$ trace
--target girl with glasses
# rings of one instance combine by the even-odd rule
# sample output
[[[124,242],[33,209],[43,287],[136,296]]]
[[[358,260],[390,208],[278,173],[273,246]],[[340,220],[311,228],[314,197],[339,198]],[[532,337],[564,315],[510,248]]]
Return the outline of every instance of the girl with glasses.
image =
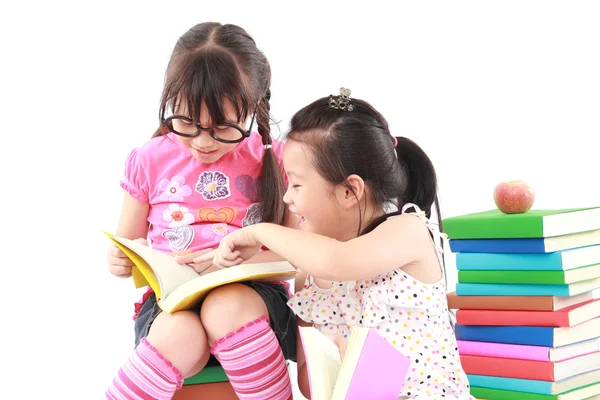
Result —
[[[283,201],[284,185],[280,164],[282,144],[271,139],[269,123],[271,73],[269,63],[250,35],[238,26],[201,22],[178,39],[168,66],[159,110],[160,127],[150,141],[130,152],[125,162],[125,173],[121,185],[126,192],[116,235],[151,243],[154,249],[171,254],[201,273],[213,271],[212,262],[193,262],[198,256],[211,252],[225,235],[242,227],[261,222],[283,224],[286,212]],[[135,321],[136,349],[114,378],[106,393],[109,399],[170,399],[185,378],[194,375],[207,365],[221,364],[239,398],[289,399],[293,396],[285,359],[295,360],[296,338],[295,319],[287,304],[289,293],[284,283],[247,282],[220,287],[211,292],[197,308],[170,314],[162,313],[156,303],[156,296],[150,289],[136,306]],[[111,247],[107,255],[110,272],[121,277],[131,277],[132,264],[117,247]],[[264,250],[252,262],[280,260],[275,254]],[[256,121],[258,132],[251,130]]]

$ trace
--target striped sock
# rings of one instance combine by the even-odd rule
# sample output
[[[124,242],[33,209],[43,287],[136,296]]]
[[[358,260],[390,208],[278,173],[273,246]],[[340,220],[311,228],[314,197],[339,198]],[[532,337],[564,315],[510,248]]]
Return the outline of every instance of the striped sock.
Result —
[[[277,339],[270,327],[266,317],[262,317],[229,334],[213,344],[211,351],[220,362],[228,377],[233,388],[240,399],[245,400],[251,399],[256,400],[287,400],[292,399],[292,388],[285,360]]]
[[[183,380],[182,376],[176,368],[167,360],[144,338],[143,338],[130,358],[122,367],[113,380],[106,393],[106,398],[112,400],[158,400],[171,399],[178,388],[181,388]]]

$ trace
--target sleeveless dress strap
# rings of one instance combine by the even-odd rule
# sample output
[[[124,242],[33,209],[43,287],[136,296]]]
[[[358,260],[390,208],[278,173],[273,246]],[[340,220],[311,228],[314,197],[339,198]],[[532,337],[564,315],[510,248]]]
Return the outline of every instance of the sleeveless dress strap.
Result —
[[[416,205],[412,203],[407,203],[402,207],[401,214],[410,214],[418,216],[422,221],[431,233],[433,237],[433,241],[436,248],[439,254],[443,253],[440,243],[448,239],[447,234],[440,232],[438,224],[432,222],[428,219],[423,211]],[[405,212],[412,207],[416,211],[412,212]]]

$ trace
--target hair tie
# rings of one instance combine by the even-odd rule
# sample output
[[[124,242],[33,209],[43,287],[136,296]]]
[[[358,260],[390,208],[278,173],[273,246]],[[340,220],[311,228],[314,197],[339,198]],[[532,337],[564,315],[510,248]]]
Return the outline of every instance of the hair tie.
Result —
[[[271,149],[272,147],[272,145],[270,144],[266,144],[262,146],[265,148],[263,149]]]
[[[394,149],[395,148],[396,148],[398,144],[398,139],[394,136],[392,136],[393,140]]]

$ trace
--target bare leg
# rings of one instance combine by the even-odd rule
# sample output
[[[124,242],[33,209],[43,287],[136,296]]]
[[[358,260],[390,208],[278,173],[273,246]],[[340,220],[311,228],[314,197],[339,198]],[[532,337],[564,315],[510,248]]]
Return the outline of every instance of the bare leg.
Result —
[[[156,318],[151,327],[148,337],[142,339],[134,352],[120,370],[113,380],[106,393],[106,398],[118,400],[128,398],[166,400],[171,399],[174,393],[182,384],[184,378],[194,375],[206,365],[210,354],[206,334],[202,326],[198,314],[190,311],[183,311],[172,314],[161,313]]]
[[[260,398],[278,400],[288,400],[292,398],[291,383],[284,357],[278,341],[268,322],[268,310],[261,296],[253,289],[245,285],[231,284],[212,291],[205,300],[201,309],[201,320],[208,336],[208,341],[212,346],[211,351],[222,365],[239,399]]]

